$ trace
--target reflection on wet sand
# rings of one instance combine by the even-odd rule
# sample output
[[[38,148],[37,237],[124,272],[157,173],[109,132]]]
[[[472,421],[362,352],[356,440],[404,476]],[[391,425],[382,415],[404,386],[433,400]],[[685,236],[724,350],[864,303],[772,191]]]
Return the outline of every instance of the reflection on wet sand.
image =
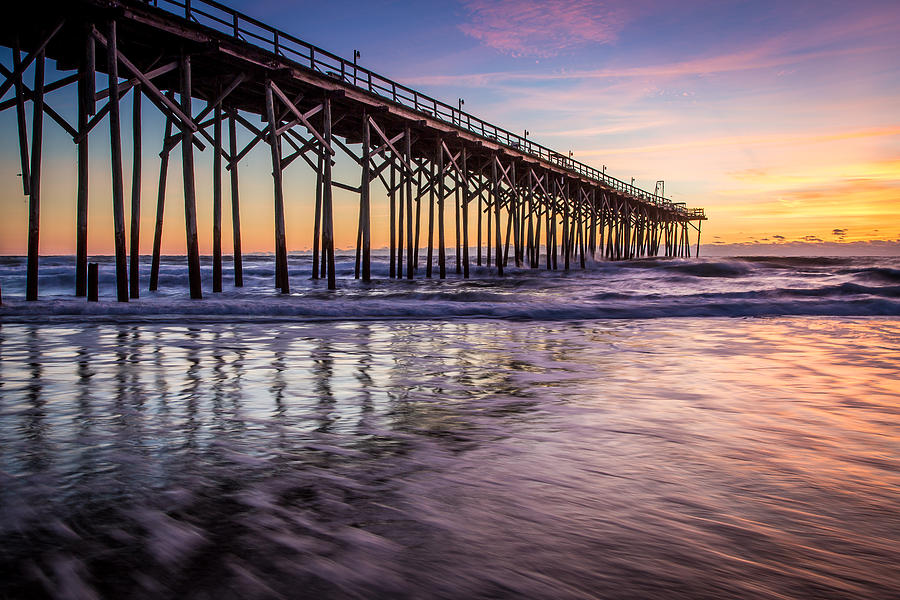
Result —
[[[900,540],[897,377],[900,373],[899,322],[871,319],[687,320],[642,322],[524,323],[489,321],[232,325],[2,325],[0,335],[0,572],[16,574],[0,582],[0,597],[258,597],[383,598],[649,598],[888,598],[898,577],[893,554]]]

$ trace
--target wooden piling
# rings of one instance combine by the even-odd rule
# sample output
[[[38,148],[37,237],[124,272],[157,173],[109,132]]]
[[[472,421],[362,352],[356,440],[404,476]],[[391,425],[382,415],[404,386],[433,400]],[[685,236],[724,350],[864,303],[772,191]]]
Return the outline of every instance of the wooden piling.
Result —
[[[86,35],[85,54],[79,68],[78,91],[78,132],[82,137],[77,143],[77,188],[76,211],[76,265],[75,292],[77,297],[85,297],[87,293],[87,258],[89,179],[89,138],[88,131],[89,115],[95,111],[94,91],[95,87],[95,47],[94,38],[90,35]]]
[[[14,88],[16,99],[17,129],[18,133],[22,184],[23,188],[23,193],[26,197],[30,195],[31,176],[30,175],[30,160],[27,135],[27,127],[25,105],[25,99],[21,72],[22,68],[20,51],[17,39],[16,46],[13,51],[13,59],[14,73],[20,73],[20,74],[14,77]]]
[[[566,184],[560,188],[560,193],[563,201],[562,242],[562,249],[564,261],[564,270],[568,271],[570,267],[570,208],[570,203],[568,181]]]
[[[362,133],[363,138],[362,159],[362,169],[360,195],[360,205],[362,229],[362,279],[368,283],[371,279],[371,227],[370,204],[370,191],[371,175],[370,171],[371,161],[371,130],[367,113],[363,110],[363,119],[364,123]]]
[[[541,251],[541,243],[542,225],[543,221],[541,217],[541,211],[546,209],[541,207],[543,203],[539,201],[535,209],[536,210],[535,219],[535,226],[534,269],[540,269]]]
[[[119,94],[118,81],[118,58],[116,21],[109,22],[109,33],[107,44],[109,87],[109,121],[111,152],[112,186],[114,237],[116,261],[117,298],[119,302],[128,302],[129,292],[125,235],[123,165],[121,143]]]
[[[580,267],[585,270],[586,267],[586,248],[585,231],[587,212],[587,207],[584,201],[583,190],[579,189],[579,200],[577,205],[578,211],[578,244],[580,260]]]
[[[516,164],[514,160],[510,163],[510,180],[511,186],[509,194],[509,202],[510,222],[513,228],[514,263],[517,268],[521,266],[521,208],[521,204],[518,192],[518,181],[516,175]],[[507,234],[507,249],[509,244],[509,234]]]
[[[130,250],[130,262],[129,285],[131,298],[139,298],[140,292],[139,288],[140,278],[140,251],[139,247],[140,233],[141,168],[141,105],[142,99],[141,88],[138,84],[135,88],[132,98],[133,102],[133,119],[132,124],[133,136],[131,196]]]
[[[498,159],[495,154],[492,164],[493,192],[494,194],[493,201],[495,229],[495,259],[498,277],[503,275],[502,247],[500,217],[501,189],[497,170],[498,166]]]
[[[236,129],[236,118],[229,116],[229,155],[232,161],[230,172],[232,218],[234,282],[234,287],[243,287],[241,227],[238,171]]]
[[[558,204],[558,183],[554,181],[556,188],[552,193],[550,197],[551,207],[551,212],[548,222],[548,236],[552,236],[551,246],[552,252],[551,261],[553,270],[558,270],[558,221],[559,217]],[[549,179],[548,184],[549,187]]]
[[[415,266],[415,253],[412,228],[413,224],[412,213],[412,180],[413,174],[407,171],[406,178],[406,186],[405,190],[406,202],[407,228],[407,278],[411,280],[414,276]],[[411,130],[408,125],[405,130],[404,156],[405,162],[408,166],[412,164],[411,139]]]
[[[513,226],[515,211],[513,204],[514,195],[511,189],[509,195],[507,214],[507,222],[504,247],[503,252],[503,258],[502,262],[504,267],[508,266],[508,257],[510,245],[511,233],[513,230]]]
[[[699,257],[700,242],[701,232],[702,221],[698,221],[697,224],[697,243],[696,248],[695,257]]]
[[[591,192],[590,204],[589,206],[591,223],[590,221],[589,238],[588,245],[592,261],[596,259],[597,241],[597,217],[596,194],[596,190],[592,189]]]
[[[35,60],[34,89],[33,95],[32,138],[30,174],[29,218],[26,277],[26,301],[36,301],[38,296],[38,278],[40,211],[40,184],[42,153],[42,141],[44,102],[44,79],[45,59],[44,52],[40,51]]]
[[[90,263],[87,267],[87,279],[86,283],[87,291],[87,300],[94,302],[98,301],[98,289],[99,285],[98,268],[98,263]]]
[[[461,238],[461,218],[460,191],[461,183],[459,182],[458,173],[455,179],[454,193],[455,207],[455,252],[456,274],[462,274]]]
[[[404,251],[405,245],[404,241],[405,221],[405,189],[403,184],[404,178],[404,172],[402,168],[398,171],[394,164],[392,167],[392,175],[391,184],[397,195],[397,209],[398,215],[396,231],[396,261],[395,274],[397,278],[403,278],[404,268]],[[401,160],[399,156],[396,160]]]
[[[428,225],[428,240],[426,266],[426,277],[431,279],[433,268],[433,245],[434,223],[435,201],[435,191],[437,176],[434,162],[429,162],[430,173],[429,188],[429,202]]]
[[[446,279],[446,255],[445,232],[445,198],[446,194],[445,187],[444,162],[442,143],[438,138],[437,149],[437,163],[436,167],[437,173],[436,190],[438,201],[438,242],[439,246],[438,251],[439,273],[440,279]]]
[[[312,255],[312,279],[319,279],[319,264],[320,256],[319,249],[322,214],[323,172],[324,167],[325,153],[324,149],[320,147],[317,156],[316,185],[315,200],[313,242]]]
[[[493,218],[494,198],[496,183],[496,166],[492,157],[492,178],[490,182],[490,189],[491,199],[486,202],[487,205],[486,210],[487,214],[486,225],[486,240],[485,263],[488,268],[491,267],[491,261],[493,252],[492,247],[493,233],[492,222]]]
[[[418,272],[419,264],[419,252],[420,244],[421,222],[421,209],[422,187],[422,181],[424,170],[424,165],[421,165],[418,170],[416,186],[417,192],[415,201],[416,205],[415,214],[416,217],[414,231],[415,229],[414,270]]]
[[[354,279],[359,279],[361,272],[362,239],[363,235],[363,212],[361,206],[358,212],[357,227],[357,233],[355,249],[354,274]],[[360,203],[362,202],[361,193],[360,195]]]
[[[389,278],[393,279],[396,278],[396,254],[397,250],[396,231],[397,227],[396,186],[396,168],[392,159],[390,169],[389,192],[388,190],[389,204]]]
[[[478,191],[477,214],[477,234],[476,263],[477,267],[482,265],[482,215],[483,211],[482,200],[482,192]],[[480,176],[477,181],[480,185]]]
[[[91,116],[96,115],[96,41],[91,33],[94,27],[91,23],[86,23],[83,29],[85,40],[84,53],[81,66],[82,70],[79,77],[79,86],[78,91],[80,98],[80,103],[84,106],[86,114]]]
[[[213,292],[218,293],[222,292],[222,234],[222,151],[222,110],[221,105],[217,104],[214,109],[213,156]]]
[[[684,242],[684,256],[690,258],[691,256],[691,247],[689,235],[689,229],[686,221],[683,222]]]
[[[634,212],[634,227],[632,249],[632,258],[640,257],[642,238],[643,216],[639,205]]]
[[[193,153],[193,133],[186,123],[181,123],[181,134],[182,162],[184,194],[186,241],[189,277],[190,298],[195,299],[202,299],[200,260],[197,229],[195,179]],[[192,87],[191,72],[191,60],[190,56],[182,52],[180,59],[181,75],[181,111],[187,115],[191,114]]]
[[[163,225],[166,191],[168,167],[170,151],[165,149],[167,141],[172,136],[173,123],[171,117],[167,117],[163,139],[163,149],[160,155],[160,168],[158,184],[157,206],[152,254],[149,290],[155,292],[158,288],[161,253],[161,241]]]
[[[271,152],[274,186],[274,221],[276,262],[275,267],[275,286],[283,293],[289,293],[285,231],[283,184],[283,173],[281,157],[281,137],[278,132],[279,123],[276,119],[272,85],[271,81],[266,81],[266,110],[269,126],[269,143]]]
[[[323,190],[323,251],[327,256],[328,289],[336,289],[334,243],[333,234],[332,177],[332,162],[330,156],[326,155],[324,163]],[[324,125],[322,134],[327,147],[322,150],[326,153],[331,144],[332,134],[332,104],[330,96],[326,96],[324,103]]]
[[[534,209],[533,186],[533,171],[529,167],[526,179],[526,183],[528,192],[526,197],[528,210],[527,215],[527,251],[529,263],[529,268],[535,268],[534,245],[534,239],[533,216]]]
[[[464,145],[461,152],[461,168],[462,172],[460,176],[461,184],[463,189],[462,206],[462,231],[463,275],[466,280],[470,277],[469,260],[469,238],[468,231],[469,227],[468,208],[471,198],[471,193],[468,179],[467,160],[467,151]]]

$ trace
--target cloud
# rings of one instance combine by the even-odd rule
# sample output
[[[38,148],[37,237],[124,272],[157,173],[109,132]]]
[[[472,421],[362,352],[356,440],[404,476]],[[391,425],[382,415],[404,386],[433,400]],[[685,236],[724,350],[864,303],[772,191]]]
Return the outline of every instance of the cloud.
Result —
[[[785,236],[779,235],[772,235],[771,237],[777,240],[784,240],[786,239]]]
[[[760,135],[755,134],[697,138],[681,141],[649,145],[617,148],[607,148],[602,150],[582,152],[582,155],[635,154],[644,154],[652,152],[668,152],[696,148],[748,146],[815,144],[864,138],[892,137],[900,136],[900,126],[889,126],[831,132],[786,134],[776,133]],[[736,179],[753,180],[766,178],[768,173],[760,169],[748,169],[731,173]]]
[[[879,180],[859,178],[830,178],[825,177],[791,186],[762,190],[753,188],[734,190],[734,203],[729,206],[731,214],[746,219],[794,219],[798,225],[802,221],[809,223],[816,222],[819,234],[832,233],[835,221],[842,222],[841,229],[847,232],[853,227],[854,237],[876,233],[873,228],[883,222],[896,222],[900,214],[900,180]],[[730,193],[726,190],[718,190],[720,196]]]
[[[806,242],[813,242],[820,243],[825,241],[816,236],[812,235],[806,235],[799,238],[799,239]]]
[[[653,120],[646,120],[640,113],[636,118],[625,122],[611,125],[587,127],[575,129],[561,130],[552,129],[548,130],[536,130],[532,133],[538,135],[564,137],[577,137],[606,136],[615,134],[628,133],[661,127],[672,123],[671,119],[665,120],[661,119]]]
[[[847,235],[848,230],[845,228],[836,228],[832,230],[832,235],[833,235],[842,239]]]
[[[798,29],[761,36],[752,44],[675,60],[669,52],[657,63],[613,64],[593,69],[566,69],[551,71],[501,71],[444,75],[429,74],[409,79],[413,84],[494,87],[503,82],[531,83],[564,80],[640,79],[652,81],[774,68],[778,77],[788,79],[796,75],[796,66],[805,62],[888,51],[896,46],[891,40],[900,21],[900,13],[875,10],[861,13],[852,18],[832,19]],[[515,56],[546,58],[569,52],[591,44],[613,44],[627,26],[645,15],[659,16],[667,11],[684,16],[687,3],[663,4],[645,0],[546,0],[462,0],[467,20],[458,26],[462,32],[503,53]],[[705,2],[698,0],[695,4],[702,6]]]
[[[795,241],[775,244],[747,242],[701,244],[700,256],[737,256],[760,255],[787,256],[900,256],[900,240],[848,242],[817,242]]]
[[[622,29],[633,17],[633,4],[620,1],[566,0],[468,0],[462,3],[469,19],[458,27],[462,32],[499,51],[513,56],[550,57],[590,44],[608,44],[614,42]]]

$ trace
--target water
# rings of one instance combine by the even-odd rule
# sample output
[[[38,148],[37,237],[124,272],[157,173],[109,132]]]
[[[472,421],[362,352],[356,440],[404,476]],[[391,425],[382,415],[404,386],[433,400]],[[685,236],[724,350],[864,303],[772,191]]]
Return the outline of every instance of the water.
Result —
[[[225,263],[224,294],[211,294],[211,263],[207,257],[203,263],[204,301],[188,303],[187,270],[185,257],[163,257],[159,293],[147,293],[150,260],[143,260],[142,299],[125,304],[116,303],[115,266],[111,257],[100,258],[100,303],[92,305],[74,297],[74,261],[72,257],[46,257],[41,259],[39,290],[43,301],[37,312],[40,322],[57,316],[69,321],[74,315],[86,320],[119,320],[123,317],[147,320],[197,318],[249,319],[472,318],[476,317],[568,320],[606,318],[817,315],[822,316],[900,316],[900,257],[856,258],[753,257],[735,258],[666,259],[592,263],[585,271],[574,265],[570,272],[508,268],[506,278],[497,278],[491,269],[474,267],[470,281],[455,274],[455,257],[449,256],[448,280],[426,279],[391,281],[382,251],[373,264],[373,281],[370,285],[353,279],[353,255],[338,255],[339,291],[328,292],[324,281],[310,279],[311,259],[308,253],[290,257],[291,296],[281,296],[274,288],[274,257],[261,255],[244,257],[244,288],[234,289],[230,260]],[[25,260],[20,257],[0,257],[0,279],[5,307],[0,308],[0,316],[6,320],[25,320],[36,308],[23,301]]]
[[[47,259],[46,302],[22,302],[19,259],[6,259],[0,272],[5,304],[0,311],[0,587],[0,598],[813,598],[898,598],[900,530],[900,327],[896,259],[721,259],[594,265],[587,273],[496,279],[483,272],[470,282],[343,283],[334,297],[296,272],[290,298],[272,293],[270,257],[250,259],[249,287],[222,300],[186,301],[177,262],[164,271],[164,291],[124,306],[69,299],[71,258]]]

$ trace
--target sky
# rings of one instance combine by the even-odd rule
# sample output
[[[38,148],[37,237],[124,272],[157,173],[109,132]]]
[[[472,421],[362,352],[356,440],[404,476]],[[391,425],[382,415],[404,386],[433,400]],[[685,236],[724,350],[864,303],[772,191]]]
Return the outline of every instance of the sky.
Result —
[[[837,247],[900,252],[900,5],[895,1],[750,1],[570,0],[528,1],[509,0],[318,2],[295,0],[225,0],[226,4],[346,58],[359,49],[361,65],[452,104],[462,97],[468,112],[513,131],[529,130],[529,138],[598,168],[605,165],[609,174],[651,190],[662,179],[670,199],[705,208],[710,219],[703,224],[703,242],[728,248],[809,247],[811,252]],[[75,147],[65,133],[49,122],[42,210],[42,253],[74,253]],[[6,216],[0,223],[0,254],[23,254],[27,227],[27,200],[21,192],[13,110],[0,114],[0,201]],[[241,165],[244,251],[272,251],[272,189],[268,154],[261,145]],[[92,146],[90,252],[112,252],[108,131],[99,126]],[[310,212],[314,189],[312,174],[299,160],[286,173],[288,249],[307,250],[312,240]],[[162,121],[152,105],[144,101],[142,252],[150,252]],[[185,250],[178,158],[172,161],[163,249],[174,254]],[[201,252],[211,249],[210,151],[197,156]],[[355,241],[356,200],[348,193],[338,193],[337,247],[351,247]],[[387,200],[381,190],[373,192],[373,246],[387,244]],[[59,91],[47,97],[52,106],[74,121],[73,92]],[[336,167],[337,178],[351,183],[360,176],[345,160]],[[130,170],[130,136],[124,132],[126,170]],[[225,248],[230,246],[230,225],[225,218]],[[11,66],[11,54],[3,49],[0,60]]]

